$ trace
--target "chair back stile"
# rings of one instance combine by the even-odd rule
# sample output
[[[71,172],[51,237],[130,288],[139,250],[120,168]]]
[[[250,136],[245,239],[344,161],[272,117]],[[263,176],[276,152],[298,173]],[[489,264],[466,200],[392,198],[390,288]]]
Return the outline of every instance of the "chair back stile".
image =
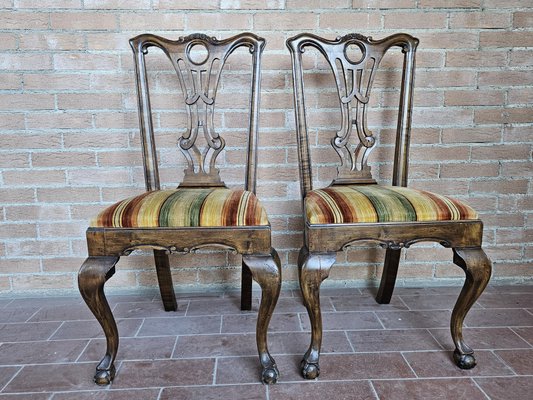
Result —
[[[244,33],[222,41],[202,34],[193,34],[174,41],[151,34],[143,34],[129,40],[134,54],[140,127],[146,190],[160,190],[160,185],[155,138],[145,57],[150,47],[159,47],[170,60],[178,76],[187,113],[187,130],[178,140],[179,148],[187,160],[187,167],[180,187],[225,187],[215,163],[218,155],[225,148],[225,141],[215,130],[213,121],[216,96],[222,70],[228,57],[239,47],[248,47],[252,57],[251,90],[244,189],[255,193],[256,184],[257,144],[259,118],[260,78],[260,61],[265,41],[252,33]],[[193,59],[192,52],[196,45],[207,53],[203,59]],[[198,148],[197,137],[203,136],[207,143],[205,149]]]
[[[401,47],[404,54],[404,65],[401,84],[393,178],[393,185],[407,186],[408,150],[411,124],[412,102],[414,78],[415,54],[418,40],[407,34],[396,34],[381,40],[375,40],[356,34],[351,34],[331,40],[326,39],[310,34],[300,34],[288,40],[287,45],[292,53],[295,112],[297,131],[302,200],[313,187],[311,167],[311,157],[308,138],[308,132],[304,94],[304,81],[302,63],[302,54],[306,47],[313,47],[321,53],[330,65],[336,84],[341,116],[341,128],[330,142],[340,159],[340,165],[337,169],[337,175],[332,184],[362,184],[375,183],[368,165],[368,158],[375,145],[375,139],[367,126],[367,118],[370,95],[376,72],[385,53],[393,46]],[[360,50],[361,56],[356,60],[351,59],[348,52],[350,46],[354,46]],[[359,140],[354,149],[350,147],[349,139],[354,133]]]

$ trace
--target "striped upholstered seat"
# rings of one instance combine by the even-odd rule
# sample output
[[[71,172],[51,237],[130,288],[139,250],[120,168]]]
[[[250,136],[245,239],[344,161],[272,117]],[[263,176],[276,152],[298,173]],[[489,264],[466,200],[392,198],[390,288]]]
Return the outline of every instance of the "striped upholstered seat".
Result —
[[[372,185],[340,185],[310,191],[305,198],[305,206],[307,219],[310,224],[372,223],[381,222],[401,222],[463,220],[477,219],[477,213],[468,205],[452,198],[429,192],[403,187]]]
[[[140,228],[161,227],[204,227],[227,226],[247,226],[268,225],[268,219],[264,208],[252,192],[241,190],[232,190],[225,188],[179,188],[172,190],[163,190],[147,192],[118,202],[99,213],[91,222],[92,227]]]

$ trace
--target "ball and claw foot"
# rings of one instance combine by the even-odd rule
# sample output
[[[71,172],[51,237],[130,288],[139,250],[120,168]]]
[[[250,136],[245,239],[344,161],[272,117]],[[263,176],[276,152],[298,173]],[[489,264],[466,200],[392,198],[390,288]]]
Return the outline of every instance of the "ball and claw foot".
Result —
[[[303,359],[300,364],[302,375],[305,379],[314,379],[318,377],[320,373],[320,369],[318,363],[310,363]]]
[[[95,375],[94,378],[94,382],[99,385],[109,385],[114,378],[115,376],[115,368],[113,364],[109,370],[97,370]]]
[[[263,369],[262,374],[262,379],[263,383],[268,384],[275,384],[277,381],[279,376],[279,372],[275,364],[273,366]]]
[[[471,354],[462,354],[456,350],[455,349],[453,356],[453,358],[457,366],[462,369],[471,369],[475,367],[476,363],[475,357]]]

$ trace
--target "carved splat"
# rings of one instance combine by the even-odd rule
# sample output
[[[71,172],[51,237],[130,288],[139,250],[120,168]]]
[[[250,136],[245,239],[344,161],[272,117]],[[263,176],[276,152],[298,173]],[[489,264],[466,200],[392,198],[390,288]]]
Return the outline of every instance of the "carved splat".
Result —
[[[173,41],[153,35],[142,35],[132,39],[131,44],[134,49],[138,79],[139,106],[143,111],[141,115],[141,129],[145,151],[145,169],[147,169],[147,190],[159,189],[159,182],[152,125],[144,56],[152,45],[163,50],[171,62],[179,79],[188,121],[185,133],[178,140],[178,146],[187,161],[184,178],[180,186],[185,187],[225,186],[215,165],[217,157],[225,146],[225,140],[215,131],[214,120],[216,96],[221,73],[226,60],[235,49],[242,46],[248,47],[253,58],[253,81],[258,77],[259,54],[265,43],[253,34],[242,34],[226,40],[221,40],[202,34],[193,34]],[[256,134],[257,115],[250,119],[251,136]],[[255,140],[251,140],[252,147]]]

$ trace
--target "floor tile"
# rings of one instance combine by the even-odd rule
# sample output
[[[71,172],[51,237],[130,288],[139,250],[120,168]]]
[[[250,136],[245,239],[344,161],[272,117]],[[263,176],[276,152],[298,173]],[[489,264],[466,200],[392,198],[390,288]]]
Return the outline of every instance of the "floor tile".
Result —
[[[266,386],[259,384],[249,384],[245,385],[212,386],[192,387],[183,387],[167,388],[163,389],[160,400],[178,400],[182,399],[193,400],[260,400],[266,400]]]
[[[41,307],[37,313],[31,317],[30,322],[52,321],[75,320],[94,320],[94,316],[85,304],[77,303],[66,306],[47,306]]]
[[[52,400],[53,394],[54,393],[22,393],[20,394],[0,394],[0,399],[3,400]],[[72,394],[69,395],[72,396]]]
[[[138,336],[153,336],[198,334],[213,333],[219,333],[221,325],[221,316],[199,316],[197,317],[185,317],[163,318],[152,318],[145,320],[138,333]]]
[[[20,372],[4,389],[1,393],[40,392],[44,391],[55,392],[63,391],[92,390],[95,386],[93,379],[95,368],[93,363],[71,363],[67,364],[58,364],[32,365],[24,366]]]
[[[425,400],[429,398],[433,400],[446,400],[450,399],[459,400],[486,400],[486,396],[482,392],[471,379],[426,379],[424,380],[419,379],[415,380],[390,380],[386,381],[374,380],[372,383],[380,400]]]
[[[60,341],[47,341],[29,342],[7,343],[0,345],[0,352],[2,356],[0,359],[0,363],[4,365],[32,364],[41,363],[53,363],[72,362],[76,360],[89,342],[85,340],[62,340]]]
[[[407,329],[424,328],[426,329],[444,327],[448,327],[450,322],[451,312],[442,310],[437,310],[433,311],[404,311],[376,312],[376,314],[380,320],[387,329]]]
[[[67,321],[62,324],[52,337],[52,339],[89,339],[93,338],[104,337],[104,334],[102,328],[96,319],[86,321]],[[130,337],[136,334],[143,322],[143,319],[117,319],[116,321],[118,330],[120,337]]]
[[[166,359],[170,358],[177,338],[173,336],[166,336],[164,337],[123,338],[120,339],[118,352],[117,356],[117,360],[141,360]],[[100,361],[106,353],[106,343],[104,339],[92,339],[89,344],[79,359],[81,361]]]
[[[408,330],[367,330],[351,331],[347,332],[348,338],[352,344],[356,352],[372,352],[422,350],[438,350],[443,349],[427,330],[421,329],[410,329]]]
[[[383,326],[377,318],[375,313],[371,312],[356,311],[352,312],[348,311],[349,312],[322,312],[323,330],[346,330],[369,329],[383,329]],[[302,326],[305,331],[310,331],[310,322],[307,313],[300,314],[302,322]]]
[[[255,333],[257,321],[257,314],[248,314],[222,315],[222,333]],[[301,330],[300,326],[299,315],[295,313],[280,313],[276,311],[272,317],[269,327],[269,332],[295,331],[299,331]]]
[[[533,315],[524,310],[520,309],[472,309],[467,315],[465,319],[465,326],[470,327],[499,326],[503,327],[525,326],[533,326]]]
[[[13,377],[21,368],[19,367],[0,367],[0,388],[7,384]]]
[[[400,298],[396,296],[392,298],[390,304],[380,304],[372,297],[366,294],[356,296],[336,297],[331,297],[331,301],[336,311],[376,311],[399,310],[406,310],[407,308],[400,299]]]
[[[478,302],[482,307],[489,308],[533,308],[533,293],[508,293],[504,294],[500,293],[483,293],[478,300]]]
[[[463,370],[456,366],[452,358],[452,352],[448,351],[431,351],[427,352],[405,352],[403,355],[418,377],[462,377],[485,376],[500,376],[513,375],[513,372],[495,356],[492,352],[486,351],[476,351],[475,354],[477,364],[473,369],[467,370]]]
[[[503,359],[505,363],[511,367],[516,374],[521,375],[533,375],[533,348],[528,350],[499,350],[494,352]]]
[[[73,400],[75,395],[75,400],[157,400],[161,389],[148,389],[126,390],[111,390],[106,387],[99,390],[83,392],[78,390],[75,394],[71,393],[61,393],[55,394],[51,400]]]
[[[113,387],[117,389],[122,388],[135,388],[160,387],[178,385],[207,385],[213,383],[213,377],[215,362],[214,358],[208,359],[192,359],[170,360],[146,361],[129,361],[123,362],[117,374],[113,383]]]
[[[463,328],[463,336],[466,343],[475,350],[478,349],[495,349],[518,348],[530,348],[529,344],[508,328]],[[441,329],[432,329],[431,332],[444,349],[451,350],[455,349],[451,335],[450,330],[445,328]]]
[[[310,381],[299,383],[280,383],[269,388],[269,396],[270,400],[318,400],[329,399],[375,400],[376,397],[369,382],[365,381],[333,382],[323,382],[319,381]]]
[[[533,327],[525,327],[521,328],[512,328],[512,330],[522,338],[528,342],[532,347],[533,345]]]
[[[3,308],[0,314],[0,323],[9,323],[26,322],[40,310],[40,306],[16,307],[12,307],[10,306],[6,308]]]
[[[252,304],[252,311],[240,311],[240,298],[214,298],[210,299],[199,300],[191,299],[187,312],[187,316],[213,315],[230,314],[252,313],[256,314],[257,312],[259,303],[257,299],[253,299]]]
[[[55,322],[24,323],[0,324],[0,342],[10,342],[31,341],[44,340],[49,339],[60,326],[62,323],[60,320]]]
[[[432,294],[430,295],[423,295],[409,296],[405,295],[399,296],[403,302],[407,306],[409,310],[453,310],[455,304],[458,298],[458,295],[446,295]],[[479,308],[478,304],[474,304],[472,308]]]
[[[202,357],[233,356],[251,356],[257,354],[257,350],[255,334],[218,334],[216,335],[202,335],[180,336],[177,341],[175,350],[172,357],[177,358]]]
[[[218,358],[216,372],[216,384],[219,385],[233,384],[252,383],[260,382],[261,378],[261,366],[257,356],[251,357],[247,356],[245,357],[228,357]],[[299,382],[303,379],[300,374],[298,367],[302,357],[301,355],[290,355],[286,356],[276,356],[275,360],[280,373],[278,383],[295,381]]]
[[[490,398],[492,400],[530,400],[533,392],[533,376],[527,377],[483,378],[475,378],[475,381]]]
[[[113,314],[115,318],[146,318],[165,317],[184,316],[187,309],[188,303],[187,301],[179,301],[177,304],[177,311],[165,311],[161,302],[142,302],[118,303],[113,310]]]

